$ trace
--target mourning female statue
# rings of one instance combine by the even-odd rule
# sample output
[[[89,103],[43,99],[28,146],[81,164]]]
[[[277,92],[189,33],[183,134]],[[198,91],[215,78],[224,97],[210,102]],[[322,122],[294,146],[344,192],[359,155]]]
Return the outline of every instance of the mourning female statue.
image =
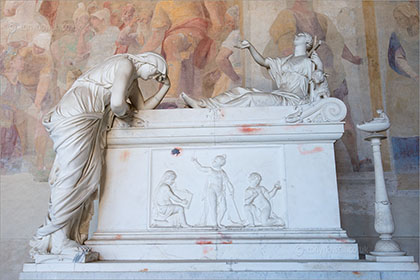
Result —
[[[220,94],[212,98],[206,98],[198,100],[194,99],[183,93],[181,95],[187,105],[194,108],[245,107],[272,106],[280,106],[304,104],[314,101],[318,98],[314,96],[313,87],[312,75],[316,70],[323,71],[323,64],[315,51],[310,52],[313,47],[313,38],[308,33],[301,33],[295,36],[294,43],[294,54],[281,58],[264,58],[255,48],[252,44],[245,40],[241,42],[239,48],[249,50],[252,57],[258,64],[268,69],[270,76],[276,83],[278,89],[271,92],[265,92],[252,88],[246,88],[238,87],[226,92]]]
[[[56,106],[43,117],[43,124],[53,140],[56,157],[50,175],[49,181],[51,192],[48,214],[43,225],[38,230],[30,243],[32,256],[49,254],[56,255],[72,255],[90,250],[83,244],[87,237],[89,222],[92,215],[92,206],[100,183],[106,130],[113,116],[127,120],[132,119],[134,110],[153,109],[158,105],[168,91],[170,84],[167,74],[167,65],[163,57],[150,52],[137,55],[125,54],[115,55],[95,66],[78,78]],[[144,100],[137,83],[138,77],[144,80],[153,79],[163,84],[159,91],[148,99]]]

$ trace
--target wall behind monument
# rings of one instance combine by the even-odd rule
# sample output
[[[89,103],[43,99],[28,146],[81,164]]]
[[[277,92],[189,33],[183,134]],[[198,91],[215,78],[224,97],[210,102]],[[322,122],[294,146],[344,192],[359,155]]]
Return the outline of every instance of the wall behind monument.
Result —
[[[355,124],[372,118],[376,109],[384,108],[389,115],[392,125],[382,149],[385,170],[395,179],[392,184],[400,205],[411,209],[406,213],[400,213],[398,217],[418,217],[418,205],[419,135],[418,127],[419,95],[419,1],[274,0],[178,1],[121,0],[115,1],[34,0],[16,1],[1,1],[0,80],[0,110],[1,227],[2,249],[2,260],[18,251],[20,256],[12,259],[19,267],[27,250],[26,244],[44,214],[28,219],[27,213],[34,209],[46,209],[48,192],[46,181],[54,156],[51,142],[41,124],[41,116],[56,104],[77,77],[94,64],[115,53],[137,53],[141,51],[164,53],[170,66],[169,71],[173,88],[161,106],[162,110],[183,106],[178,97],[181,90],[195,97],[210,97],[239,85],[270,91],[274,86],[267,73],[252,60],[249,54],[234,47],[239,39],[248,39],[265,56],[285,56],[291,54],[294,33],[308,32],[324,42],[318,51],[324,62],[332,95],[343,100],[349,109],[343,138],[336,143],[336,159],[338,172],[347,178],[363,178],[373,171],[371,148],[368,142],[363,140],[364,134],[355,129]],[[349,227],[371,223],[372,213],[351,207],[345,211],[345,224]],[[147,82],[140,85],[146,97],[157,88]],[[418,236],[418,226],[401,233],[406,237]],[[12,221],[20,218],[35,224],[30,226]],[[354,205],[361,205],[357,197],[352,197]],[[227,59],[230,64],[229,70],[222,65]],[[372,230],[365,235],[375,235]],[[346,187],[349,194],[353,190]]]
[[[160,109],[184,107],[178,96],[183,91],[195,97],[211,97],[236,86],[249,86],[268,91],[274,87],[268,73],[253,61],[248,53],[235,48],[239,39],[248,39],[265,56],[287,56],[293,52],[293,35],[300,32],[308,32],[323,42],[318,52],[325,66],[332,95],[343,100],[349,109],[343,138],[336,145],[337,166],[340,173],[372,171],[372,159],[369,145],[354,125],[370,118],[376,109],[383,108],[389,113],[392,125],[387,145],[383,147],[385,169],[398,173],[401,189],[416,189],[418,184],[416,173],[418,169],[418,1],[333,1],[321,0],[309,1],[291,0],[269,1],[138,1],[134,0],[116,1],[30,1],[3,1],[0,66],[2,115],[1,129],[2,139],[0,163],[3,175],[29,171],[38,180],[46,180],[54,156],[51,143],[40,123],[42,114],[48,111],[61,97],[79,75],[108,56],[118,53],[137,53],[143,51],[153,51],[164,54],[168,62],[172,88]],[[157,89],[154,84],[145,82],[141,86],[146,97]],[[227,61],[230,67],[222,65]]]

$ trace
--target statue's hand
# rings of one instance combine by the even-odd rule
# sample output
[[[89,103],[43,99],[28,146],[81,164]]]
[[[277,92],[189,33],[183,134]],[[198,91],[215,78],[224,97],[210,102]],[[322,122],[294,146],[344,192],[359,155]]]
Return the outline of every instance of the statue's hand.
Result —
[[[319,56],[316,51],[313,51],[310,58],[313,59],[319,59]]]
[[[277,181],[274,186],[276,189],[281,190],[282,186],[281,188],[281,184],[280,181]]]
[[[144,127],[146,122],[142,119],[133,115],[132,116],[126,117],[122,119],[120,118],[116,118],[115,120],[114,127],[120,128],[139,127]]]
[[[121,117],[117,117],[118,121],[119,127],[140,127],[144,126],[145,122],[144,120],[136,116],[138,112],[138,110],[131,104],[127,104],[129,105],[129,109],[128,109],[126,114],[125,115]]]
[[[319,56],[315,50],[311,55],[310,59],[318,66],[318,70],[320,67],[321,69],[323,64]]]
[[[251,47],[251,43],[249,41],[245,40],[242,41],[241,40],[238,46],[235,46],[240,49],[246,49]]]

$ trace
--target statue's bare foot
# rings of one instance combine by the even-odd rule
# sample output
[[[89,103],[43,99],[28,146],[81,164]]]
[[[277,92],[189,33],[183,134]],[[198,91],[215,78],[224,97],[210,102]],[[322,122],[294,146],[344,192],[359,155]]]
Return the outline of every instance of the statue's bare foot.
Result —
[[[59,255],[60,254],[66,255],[68,254],[85,253],[89,252],[91,250],[88,246],[79,244],[72,240],[68,239],[63,242],[63,243],[56,246],[52,245],[54,246],[51,249],[51,253]]]
[[[187,105],[191,107],[192,108],[201,108],[200,104],[199,106],[199,101],[192,98],[187,95],[186,93],[182,92],[180,95]]]

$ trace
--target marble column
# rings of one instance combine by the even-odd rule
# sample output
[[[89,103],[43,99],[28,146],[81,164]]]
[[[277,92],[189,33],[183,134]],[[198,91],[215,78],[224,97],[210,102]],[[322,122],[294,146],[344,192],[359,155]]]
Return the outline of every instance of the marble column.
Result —
[[[386,188],[384,177],[380,147],[381,141],[387,137],[377,132],[385,132],[391,125],[388,117],[384,111],[378,108],[377,112],[378,116],[367,122],[357,125],[357,128],[362,131],[370,133],[370,135],[365,138],[366,141],[370,141],[372,146],[374,162],[375,182],[375,217],[374,228],[379,235],[379,239],[376,243],[373,251],[366,255],[366,259],[371,261],[388,262],[413,262],[414,258],[411,256],[406,256],[405,252],[401,251],[399,244],[395,241],[391,239],[395,229],[391,208],[391,203],[389,200]]]
[[[375,176],[375,222],[374,227],[380,238],[375,245],[374,251],[370,252],[371,257],[367,257],[367,259],[375,260],[375,256],[402,256],[406,254],[405,252],[401,251],[399,244],[392,239],[392,234],[395,229],[391,208],[391,203],[389,200],[386,188],[383,171],[380,147],[381,143],[381,140],[386,139],[386,136],[379,134],[373,134],[365,138],[365,140],[370,141],[372,146],[373,152]]]

